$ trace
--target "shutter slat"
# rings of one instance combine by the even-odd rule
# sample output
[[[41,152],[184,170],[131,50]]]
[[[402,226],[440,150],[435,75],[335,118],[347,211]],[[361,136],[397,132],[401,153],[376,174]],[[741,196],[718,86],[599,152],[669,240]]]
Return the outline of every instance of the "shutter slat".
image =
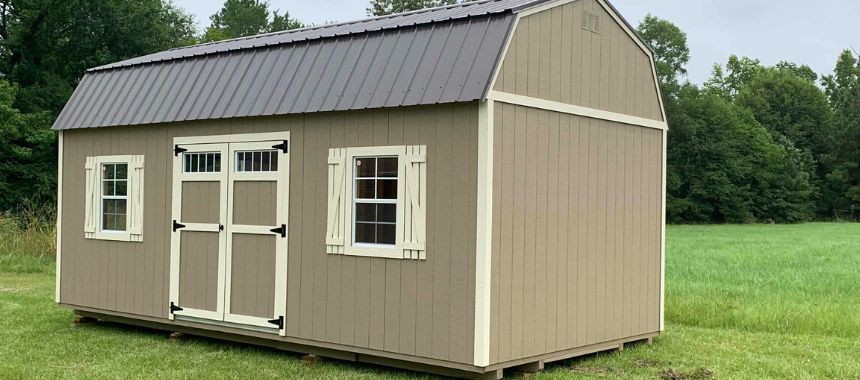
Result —
[[[327,222],[326,249],[328,254],[344,254],[344,233],[345,227],[344,214],[345,182],[346,148],[334,148],[329,150],[328,167],[328,211]]]
[[[96,214],[98,198],[98,176],[96,168],[96,157],[87,157],[85,165],[85,180],[86,184],[85,195],[85,219],[84,226],[85,238],[91,239],[95,237],[97,216]]]
[[[409,146],[406,150],[404,174],[406,197],[404,204],[405,212],[404,237],[403,247],[404,251],[404,258],[411,259],[426,259],[426,216],[425,212],[426,196],[426,146]]]

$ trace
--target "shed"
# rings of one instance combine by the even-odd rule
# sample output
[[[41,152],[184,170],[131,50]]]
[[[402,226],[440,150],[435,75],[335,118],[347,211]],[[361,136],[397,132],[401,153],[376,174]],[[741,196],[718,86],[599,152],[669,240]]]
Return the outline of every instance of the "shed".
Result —
[[[459,376],[500,377],[506,368],[540,369],[543,363],[614,348],[658,335],[663,329],[666,122],[651,51],[606,0],[485,0],[346,23],[262,35],[171,50],[88,70],[54,125],[60,137],[56,301],[80,316],[270,346],[292,351]]]

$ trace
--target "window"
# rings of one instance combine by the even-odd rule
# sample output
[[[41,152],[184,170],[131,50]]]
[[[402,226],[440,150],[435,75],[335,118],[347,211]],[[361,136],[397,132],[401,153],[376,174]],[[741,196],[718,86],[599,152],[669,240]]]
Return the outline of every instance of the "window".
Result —
[[[207,152],[205,153],[183,153],[183,173],[217,173],[221,171],[221,152]]]
[[[101,229],[104,231],[113,231],[122,232],[126,231],[127,219],[127,203],[128,199],[127,195],[128,185],[128,163],[110,163],[108,164],[102,164],[102,199],[101,203],[102,207],[101,213],[102,217],[102,222]]]
[[[424,218],[424,206],[426,199],[426,159],[424,146],[385,146],[379,147],[337,148],[329,150],[328,169],[328,211],[326,245],[328,253],[361,256],[407,259],[425,259]]]
[[[142,242],[143,208],[143,180],[144,158],[140,155],[127,155],[125,156],[106,156],[88,157],[86,163],[85,217],[84,230],[86,239],[93,239]]]
[[[355,176],[353,221],[354,231],[354,243],[365,244],[396,245],[396,237],[397,193],[398,157],[363,157],[354,159],[355,166],[353,172]]]
[[[240,151],[236,152],[236,172],[276,172],[278,169],[278,159],[280,151],[276,150],[263,150],[261,151]]]

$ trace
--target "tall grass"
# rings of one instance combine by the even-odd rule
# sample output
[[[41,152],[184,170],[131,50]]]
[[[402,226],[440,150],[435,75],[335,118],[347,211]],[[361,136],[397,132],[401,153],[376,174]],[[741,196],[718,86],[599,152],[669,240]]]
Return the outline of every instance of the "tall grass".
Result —
[[[32,273],[53,271],[56,253],[56,244],[55,209],[48,207],[26,207],[15,213],[0,213],[0,272]]]

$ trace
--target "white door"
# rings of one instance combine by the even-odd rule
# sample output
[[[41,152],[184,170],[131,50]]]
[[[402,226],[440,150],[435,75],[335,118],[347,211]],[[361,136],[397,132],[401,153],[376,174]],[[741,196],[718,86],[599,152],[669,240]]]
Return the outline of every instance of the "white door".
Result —
[[[286,304],[288,185],[289,168],[288,133],[282,133],[279,140],[269,139],[273,135],[251,135],[223,136],[224,143],[193,143],[195,138],[176,138],[174,163],[174,185],[171,251],[170,316],[215,321],[267,330],[284,335],[284,320]],[[200,139],[211,141],[212,137]]]

